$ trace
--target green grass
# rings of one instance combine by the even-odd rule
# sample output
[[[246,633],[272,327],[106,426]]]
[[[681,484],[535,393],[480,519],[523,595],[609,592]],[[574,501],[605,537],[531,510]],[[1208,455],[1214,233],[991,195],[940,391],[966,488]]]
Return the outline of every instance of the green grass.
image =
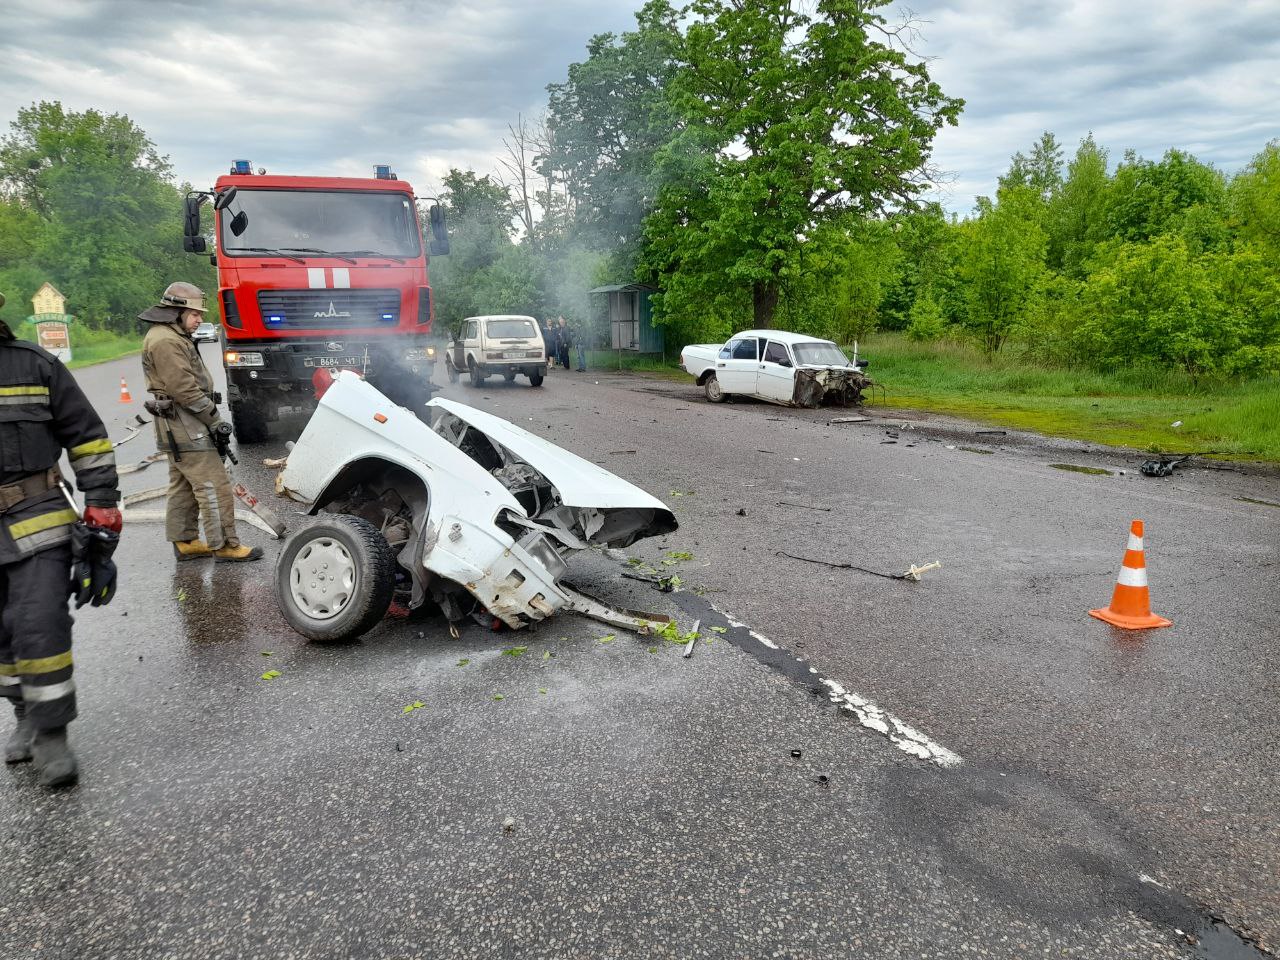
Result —
[[[597,350],[587,352],[588,369],[609,370],[628,370],[659,374],[667,376],[686,376],[678,367],[679,357],[679,350],[669,352],[664,362],[663,355],[653,354],[638,354],[627,351],[611,351]]]
[[[1172,452],[1215,451],[1233,458],[1280,461],[1280,378],[1235,382],[1196,382],[1175,372],[1146,370],[1113,373],[1035,366],[1010,355],[988,360],[973,348],[958,344],[915,344],[896,333],[875,335],[860,346],[860,354],[872,361],[868,372],[880,384],[869,397],[871,404],[932,410],[1002,426],[1111,445]]]
[[[73,359],[68,363],[68,368],[75,369],[113,360],[141,352],[141,335],[123,335],[108,331],[94,329],[73,324],[70,331],[72,354]],[[24,321],[13,331],[18,338],[38,342],[34,325]]]
[[[113,360],[139,353],[141,349],[141,339],[135,338],[120,337],[111,341],[80,347],[76,346],[73,339],[72,353],[73,358],[67,366],[72,369],[88,366]]]

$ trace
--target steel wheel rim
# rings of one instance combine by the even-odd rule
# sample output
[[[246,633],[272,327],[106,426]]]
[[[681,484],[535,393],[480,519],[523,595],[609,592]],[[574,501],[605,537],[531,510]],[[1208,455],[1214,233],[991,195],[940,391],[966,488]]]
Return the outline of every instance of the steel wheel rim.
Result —
[[[291,598],[300,612],[313,620],[324,621],[332,619],[348,607],[354,595],[357,579],[356,564],[349,550],[338,540],[329,536],[322,536],[306,543],[295,556],[289,572]]]
[[[721,389],[719,386],[717,378],[713,377],[707,382],[707,394],[712,399],[718,399],[721,395]]]

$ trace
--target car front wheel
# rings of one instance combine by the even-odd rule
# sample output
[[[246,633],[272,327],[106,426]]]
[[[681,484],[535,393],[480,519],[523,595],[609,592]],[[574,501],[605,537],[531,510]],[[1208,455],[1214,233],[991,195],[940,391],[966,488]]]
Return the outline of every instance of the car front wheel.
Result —
[[[377,527],[362,518],[346,515],[331,515],[322,522],[300,530],[287,541],[276,565],[277,602],[290,627],[307,638],[322,643],[341,643],[353,640],[372,629],[385,615],[393,595],[396,571],[395,555]]]
[[[715,375],[713,373],[704,383],[704,390],[706,398],[709,402],[716,403],[724,402],[725,396],[719,383]]]

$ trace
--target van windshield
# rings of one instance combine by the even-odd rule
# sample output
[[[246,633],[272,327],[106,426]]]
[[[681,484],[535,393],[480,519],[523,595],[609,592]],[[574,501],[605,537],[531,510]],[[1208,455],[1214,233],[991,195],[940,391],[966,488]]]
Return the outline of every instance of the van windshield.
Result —
[[[487,336],[492,338],[521,339],[529,339],[538,336],[537,331],[532,321],[525,319],[506,319],[502,320],[491,320],[487,323],[486,330]]]

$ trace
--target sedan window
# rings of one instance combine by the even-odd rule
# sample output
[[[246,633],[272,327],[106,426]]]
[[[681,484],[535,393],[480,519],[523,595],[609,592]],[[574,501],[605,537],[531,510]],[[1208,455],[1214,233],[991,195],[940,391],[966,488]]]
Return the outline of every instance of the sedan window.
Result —
[[[770,341],[766,347],[763,360],[788,367],[792,366],[791,362],[784,344],[774,341]]]
[[[732,359],[745,360],[757,360],[757,340],[754,338],[744,338],[732,343]]]
[[[719,352],[718,358],[726,360],[733,358],[734,349],[743,341],[735,340],[729,340]]]

